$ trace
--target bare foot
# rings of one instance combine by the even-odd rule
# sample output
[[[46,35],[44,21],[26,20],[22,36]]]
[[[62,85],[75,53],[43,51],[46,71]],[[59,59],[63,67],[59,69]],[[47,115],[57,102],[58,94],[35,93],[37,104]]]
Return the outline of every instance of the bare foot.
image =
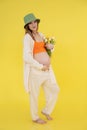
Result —
[[[52,120],[53,119],[50,115],[43,112],[40,112],[44,115],[45,115],[48,120]]]
[[[46,124],[47,122],[39,118],[39,119],[32,121],[35,123],[42,124]]]

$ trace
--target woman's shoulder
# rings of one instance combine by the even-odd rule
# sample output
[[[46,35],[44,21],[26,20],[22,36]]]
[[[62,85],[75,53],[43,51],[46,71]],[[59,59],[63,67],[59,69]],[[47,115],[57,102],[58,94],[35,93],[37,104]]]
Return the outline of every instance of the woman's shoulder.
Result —
[[[33,40],[31,36],[27,33],[23,36],[25,37],[23,38],[25,42],[27,40],[33,42]]]
[[[27,33],[26,33],[23,38],[23,42],[26,43],[33,43],[34,42],[31,36]]]
[[[44,40],[45,36],[42,32],[39,32],[39,34]]]
[[[24,35],[24,39],[28,38],[28,39],[32,37],[27,33]]]

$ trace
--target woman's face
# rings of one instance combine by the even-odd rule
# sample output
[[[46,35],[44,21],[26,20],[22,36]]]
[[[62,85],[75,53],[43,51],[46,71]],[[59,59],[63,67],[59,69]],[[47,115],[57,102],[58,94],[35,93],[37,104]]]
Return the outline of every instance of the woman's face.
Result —
[[[37,21],[32,21],[34,22],[29,23],[29,25],[28,25],[30,30],[33,31],[37,31]]]

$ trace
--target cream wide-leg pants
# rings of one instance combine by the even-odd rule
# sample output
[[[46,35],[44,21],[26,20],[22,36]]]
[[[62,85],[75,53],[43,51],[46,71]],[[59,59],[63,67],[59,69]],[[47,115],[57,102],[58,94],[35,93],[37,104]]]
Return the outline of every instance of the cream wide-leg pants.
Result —
[[[52,110],[53,111],[55,104],[56,103],[59,90],[59,88],[57,84],[55,82],[54,85],[51,81],[50,75],[49,73],[49,69],[48,71],[44,71],[38,70],[34,68],[31,68],[30,73],[29,81],[30,91],[30,109],[32,120],[37,120],[39,118],[38,113],[38,96],[40,91],[40,87],[44,87],[43,88],[45,94],[46,100],[46,105],[44,109],[41,111],[47,114],[51,114]]]

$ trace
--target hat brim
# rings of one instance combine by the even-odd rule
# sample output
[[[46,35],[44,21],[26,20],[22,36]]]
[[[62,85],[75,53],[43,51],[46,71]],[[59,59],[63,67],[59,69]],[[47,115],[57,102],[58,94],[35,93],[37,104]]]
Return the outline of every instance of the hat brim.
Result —
[[[31,21],[27,23],[24,25],[24,29],[30,22],[33,22]],[[38,24],[40,21],[40,19],[36,19],[33,21],[37,21]]]

